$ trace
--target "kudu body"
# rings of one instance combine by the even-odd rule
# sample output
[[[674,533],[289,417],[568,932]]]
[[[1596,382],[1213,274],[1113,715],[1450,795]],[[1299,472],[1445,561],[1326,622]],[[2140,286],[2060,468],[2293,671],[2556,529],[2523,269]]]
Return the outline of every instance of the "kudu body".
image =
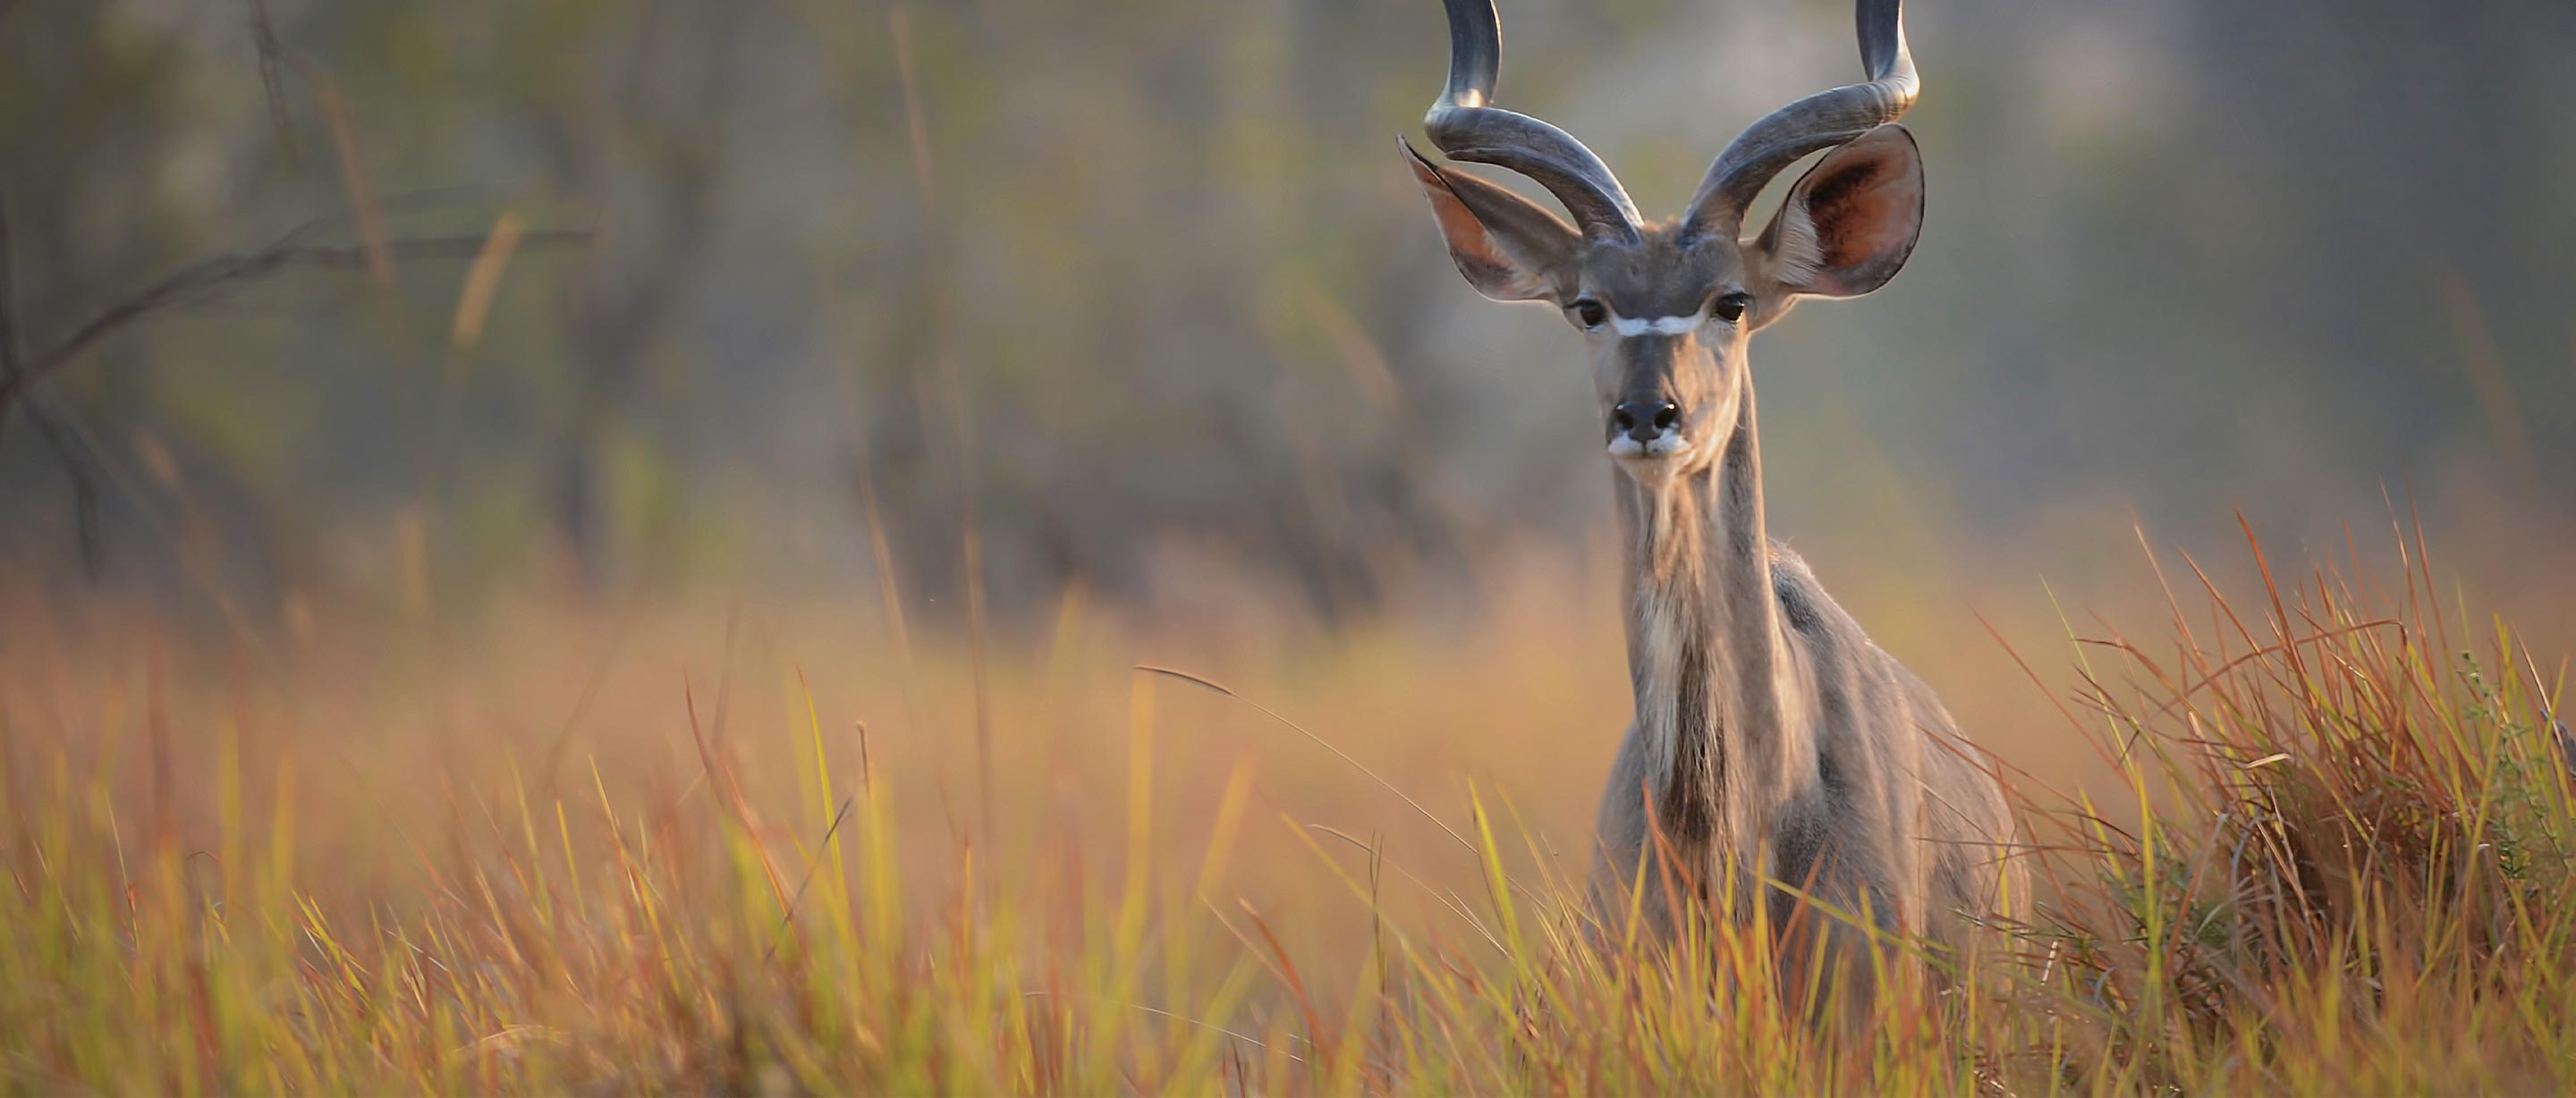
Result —
[[[1755,123],[1717,158],[1683,218],[1646,224],[1602,161],[1557,127],[1492,106],[1500,35],[1491,0],[1446,0],[1453,38],[1450,83],[1425,120],[1432,140],[1453,159],[1496,164],[1532,177],[1565,204],[1576,225],[1495,184],[1406,152],[1461,273],[1488,298],[1553,303],[1584,334],[1604,418],[1621,541],[1634,718],[1616,755],[1599,811],[1594,901],[1614,929],[1642,886],[1641,917],[1660,934],[1690,905],[1734,898],[1716,919],[1767,919],[1780,944],[1848,979],[1869,976],[1864,932],[1807,904],[1800,894],[1875,924],[1960,950],[2024,894],[2005,797],[1929,688],[1870,640],[1794,555],[1767,536],[1748,338],[1803,297],[1858,297],[1886,282],[1910,255],[1922,219],[1922,168],[1913,138],[1894,123],[1919,89],[1895,0],[1858,0],[1860,39],[1869,82],[1808,96]],[[1827,149],[1758,238],[1741,238],[1743,212],[1769,179],[1803,156]]]

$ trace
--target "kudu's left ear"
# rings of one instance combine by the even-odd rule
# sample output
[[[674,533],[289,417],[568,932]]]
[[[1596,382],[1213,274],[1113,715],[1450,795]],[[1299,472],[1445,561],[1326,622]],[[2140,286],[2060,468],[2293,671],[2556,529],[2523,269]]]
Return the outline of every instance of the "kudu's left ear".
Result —
[[[1791,294],[1834,298],[1856,297],[1873,291],[1892,278],[1908,259],[1919,237],[1924,207],[1923,173],[1918,145],[1902,125],[1883,124],[1830,152],[1797,182],[1756,245],[1766,261],[1770,278]]]

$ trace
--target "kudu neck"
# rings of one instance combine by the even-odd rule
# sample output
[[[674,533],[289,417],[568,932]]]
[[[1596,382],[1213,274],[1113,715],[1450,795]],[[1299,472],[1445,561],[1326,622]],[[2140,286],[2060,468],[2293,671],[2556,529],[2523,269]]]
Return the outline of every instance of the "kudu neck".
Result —
[[[1761,790],[1777,789],[1797,754],[1787,710],[1789,661],[1776,596],[1765,521],[1754,398],[1747,384],[1734,428],[1717,460],[1701,470],[1651,488],[1619,475],[1618,506],[1625,555],[1623,592],[1628,601],[1627,642],[1637,721],[1661,767],[1656,809],[1659,821],[1678,841],[1706,841],[1743,828],[1730,820],[1758,812]]]

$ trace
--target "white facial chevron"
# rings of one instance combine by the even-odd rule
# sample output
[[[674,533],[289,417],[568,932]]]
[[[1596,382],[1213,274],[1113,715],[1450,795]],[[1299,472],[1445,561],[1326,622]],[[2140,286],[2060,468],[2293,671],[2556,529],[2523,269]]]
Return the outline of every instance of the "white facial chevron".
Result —
[[[1615,332],[1623,338],[1653,334],[1678,336],[1692,334],[1708,319],[1700,314],[1651,318],[1635,318],[1621,317],[1614,314],[1610,322]]]

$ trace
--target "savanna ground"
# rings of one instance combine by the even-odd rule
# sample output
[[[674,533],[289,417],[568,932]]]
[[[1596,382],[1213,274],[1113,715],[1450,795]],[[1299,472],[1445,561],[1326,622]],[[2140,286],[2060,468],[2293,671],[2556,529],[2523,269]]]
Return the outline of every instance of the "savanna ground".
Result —
[[[2175,551],[2136,551],[2134,605],[2055,612],[2034,580],[2016,618],[1977,611],[1890,622],[1905,655],[1945,692],[2013,785],[2041,895],[2017,942],[2024,964],[1886,994],[1862,1031],[1810,1028],[1781,998],[1759,935],[1703,925],[1684,949],[1654,953],[1584,921],[1585,824],[1625,710],[1607,574],[1554,556],[1489,567],[1482,613],[1404,615],[1327,634],[1243,598],[1175,630],[1068,591],[1053,618],[969,632],[937,608],[864,599],[753,606],[738,598],[610,600],[527,594],[458,624],[334,606],[236,607],[180,627],[147,600],[13,583],[0,592],[0,1089],[16,1092],[2075,1092],[2561,1092],[2576,1084],[2576,899],[2567,757],[2547,714],[2561,665],[2476,605],[2404,521],[2326,561],[2272,559],[2243,539],[2208,571]]]

